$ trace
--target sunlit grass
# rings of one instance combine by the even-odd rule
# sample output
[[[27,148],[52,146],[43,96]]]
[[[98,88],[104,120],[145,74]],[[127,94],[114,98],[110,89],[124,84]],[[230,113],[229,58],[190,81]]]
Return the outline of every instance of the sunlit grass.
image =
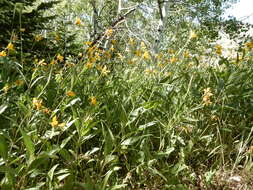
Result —
[[[1,128],[0,139],[0,171],[2,189],[21,189],[35,187],[45,189],[81,188],[88,189],[140,189],[146,188],[164,189],[176,189],[196,186],[201,177],[203,188],[209,189],[215,185],[212,180],[220,169],[235,171],[240,168],[244,168],[246,172],[252,170],[252,147],[253,95],[252,46],[249,41],[245,46],[243,56],[238,52],[237,58],[229,59],[222,57],[223,48],[218,44],[212,45],[209,55],[197,54],[186,45],[183,49],[170,49],[155,53],[143,42],[130,38],[123,48],[117,48],[117,40],[113,41],[109,49],[101,49],[89,42],[84,43],[83,51],[78,52],[76,56],[67,57],[59,53],[51,57],[42,57],[35,59],[28,57],[25,64],[20,63],[10,51],[15,51],[15,44],[10,42],[6,47],[0,50],[1,82],[0,124]],[[191,31],[188,44],[199,37]],[[78,18],[75,24],[80,25],[82,21]],[[106,35],[112,35],[113,31],[109,30]],[[43,39],[35,38],[38,43]]]

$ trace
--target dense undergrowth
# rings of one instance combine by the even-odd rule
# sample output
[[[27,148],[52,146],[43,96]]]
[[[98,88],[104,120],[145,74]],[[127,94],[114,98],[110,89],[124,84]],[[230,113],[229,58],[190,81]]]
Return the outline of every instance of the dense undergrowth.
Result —
[[[1,51],[0,64],[0,124],[1,128],[0,139],[0,167],[1,189],[106,189],[218,189],[240,187],[252,189],[252,182],[242,175],[248,176],[252,168],[253,79],[252,43],[247,43],[243,52],[238,52],[236,58],[232,59],[222,57],[221,46],[213,46],[209,55],[205,57],[191,54],[190,50],[167,50],[154,55],[145,44],[134,39],[130,39],[125,49],[116,48],[118,42],[113,40],[110,49],[102,50],[86,42],[84,50],[77,56],[64,57],[58,53],[53,57],[34,59],[30,57],[21,62],[15,44],[11,43]],[[238,185],[229,183],[229,177],[239,175]],[[227,174],[223,183],[221,179],[226,170]],[[191,41],[197,36],[191,36]]]

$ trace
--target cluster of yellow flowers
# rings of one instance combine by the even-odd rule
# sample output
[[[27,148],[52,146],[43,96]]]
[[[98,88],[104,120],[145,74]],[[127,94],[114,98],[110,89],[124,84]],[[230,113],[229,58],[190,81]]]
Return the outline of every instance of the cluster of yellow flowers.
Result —
[[[55,116],[52,118],[52,122],[51,120],[50,124],[53,128],[54,127],[63,127],[67,124],[65,123],[59,123],[58,118],[57,120],[57,116]]]
[[[202,100],[204,105],[207,106],[212,104],[211,100],[211,96],[213,96],[213,93],[211,92],[211,88],[207,88],[205,89],[204,90],[203,99]]]
[[[221,55],[222,55],[222,46],[218,44],[215,46],[216,52],[216,54]]]
[[[17,87],[22,86],[24,83],[24,81],[20,79],[18,79],[12,84],[8,84],[8,83],[4,85],[4,88],[3,86],[2,91],[6,94],[11,88],[16,86]]]
[[[11,41],[9,44],[8,42],[7,48],[6,46],[5,50],[0,51],[0,57],[4,57],[7,56],[7,51],[6,50],[10,51],[14,51],[15,50],[14,45]]]
[[[61,54],[57,54],[56,57],[57,58],[50,61],[50,65],[54,65],[58,63],[59,62],[64,62],[64,58]],[[40,66],[46,66],[49,64],[44,60],[46,59],[41,59],[40,61],[37,59],[35,59],[35,63],[39,65]]]

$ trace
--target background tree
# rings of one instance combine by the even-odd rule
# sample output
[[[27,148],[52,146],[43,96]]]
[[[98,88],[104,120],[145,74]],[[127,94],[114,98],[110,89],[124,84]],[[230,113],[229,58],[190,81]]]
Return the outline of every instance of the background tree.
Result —
[[[44,14],[45,10],[51,9],[55,5],[60,1],[53,1],[43,2],[35,0],[0,0],[0,24],[1,28],[0,33],[0,39],[1,49],[5,48],[9,42],[14,44],[16,51],[20,52],[25,52],[30,54],[34,54],[41,55],[49,53],[47,48],[49,47],[45,45],[47,38],[46,40],[45,30],[49,29],[47,23],[56,17],[56,15],[46,16]],[[21,53],[20,56],[24,55]]]

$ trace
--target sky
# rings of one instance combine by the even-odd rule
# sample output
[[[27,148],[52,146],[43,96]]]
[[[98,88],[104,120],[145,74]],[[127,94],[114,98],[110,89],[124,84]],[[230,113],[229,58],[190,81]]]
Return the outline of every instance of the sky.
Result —
[[[243,20],[243,22],[247,22],[253,24],[253,0],[240,0],[239,2],[235,4],[229,9],[227,11],[225,15],[228,16],[230,15],[235,17],[240,20]],[[250,18],[247,18],[248,17]]]

